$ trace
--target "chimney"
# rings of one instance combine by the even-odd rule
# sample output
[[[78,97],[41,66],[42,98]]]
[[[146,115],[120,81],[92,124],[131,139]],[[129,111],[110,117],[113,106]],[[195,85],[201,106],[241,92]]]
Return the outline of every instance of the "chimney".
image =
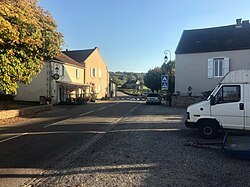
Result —
[[[97,51],[100,52],[99,47],[95,47],[95,49],[99,50]]]
[[[68,51],[68,49],[65,50]]]
[[[242,22],[242,27],[245,28],[249,28],[250,27],[249,20],[245,20],[243,21]]]
[[[236,19],[236,28],[242,28],[242,19],[240,18],[238,19]]]

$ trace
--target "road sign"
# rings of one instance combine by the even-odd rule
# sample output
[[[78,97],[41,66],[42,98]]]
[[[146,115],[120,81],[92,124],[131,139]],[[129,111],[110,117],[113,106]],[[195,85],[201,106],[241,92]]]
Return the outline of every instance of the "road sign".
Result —
[[[162,75],[161,78],[161,89],[164,90],[168,90],[168,76],[166,75]]]

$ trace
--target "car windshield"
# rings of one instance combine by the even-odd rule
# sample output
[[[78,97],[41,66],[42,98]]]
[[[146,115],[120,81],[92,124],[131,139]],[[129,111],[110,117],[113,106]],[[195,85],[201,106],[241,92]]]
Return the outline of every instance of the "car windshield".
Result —
[[[148,94],[147,97],[158,97],[158,94]]]

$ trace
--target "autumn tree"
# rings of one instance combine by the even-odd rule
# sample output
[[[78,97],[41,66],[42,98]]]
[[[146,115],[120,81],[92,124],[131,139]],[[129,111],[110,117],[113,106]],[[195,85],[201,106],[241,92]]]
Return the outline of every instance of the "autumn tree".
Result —
[[[39,2],[36,0],[2,0],[0,3],[0,90],[5,94],[16,94],[17,83],[22,83],[26,84],[30,82],[32,77],[36,76],[40,72],[44,58],[52,58],[60,52],[60,47],[63,42],[62,34],[57,31],[57,25],[50,13],[44,10],[36,4]]]

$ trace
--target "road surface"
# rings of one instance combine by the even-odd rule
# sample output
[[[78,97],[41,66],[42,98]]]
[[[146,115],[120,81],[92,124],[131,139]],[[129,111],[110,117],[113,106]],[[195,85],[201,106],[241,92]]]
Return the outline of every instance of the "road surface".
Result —
[[[67,108],[53,112],[45,113],[27,123],[17,127],[6,126],[1,127],[0,144],[0,186],[42,186],[60,187],[65,186],[125,186],[206,186],[249,186],[249,175],[250,169],[248,160],[237,159],[224,155],[220,147],[196,147],[185,146],[188,141],[200,140],[195,130],[185,128],[184,121],[186,117],[186,110],[182,108],[167,107],[166,105],[150,105],[137,101],[115,101]],[[220,137],[216,141],[221,141],[223,137],[223,132]]]

